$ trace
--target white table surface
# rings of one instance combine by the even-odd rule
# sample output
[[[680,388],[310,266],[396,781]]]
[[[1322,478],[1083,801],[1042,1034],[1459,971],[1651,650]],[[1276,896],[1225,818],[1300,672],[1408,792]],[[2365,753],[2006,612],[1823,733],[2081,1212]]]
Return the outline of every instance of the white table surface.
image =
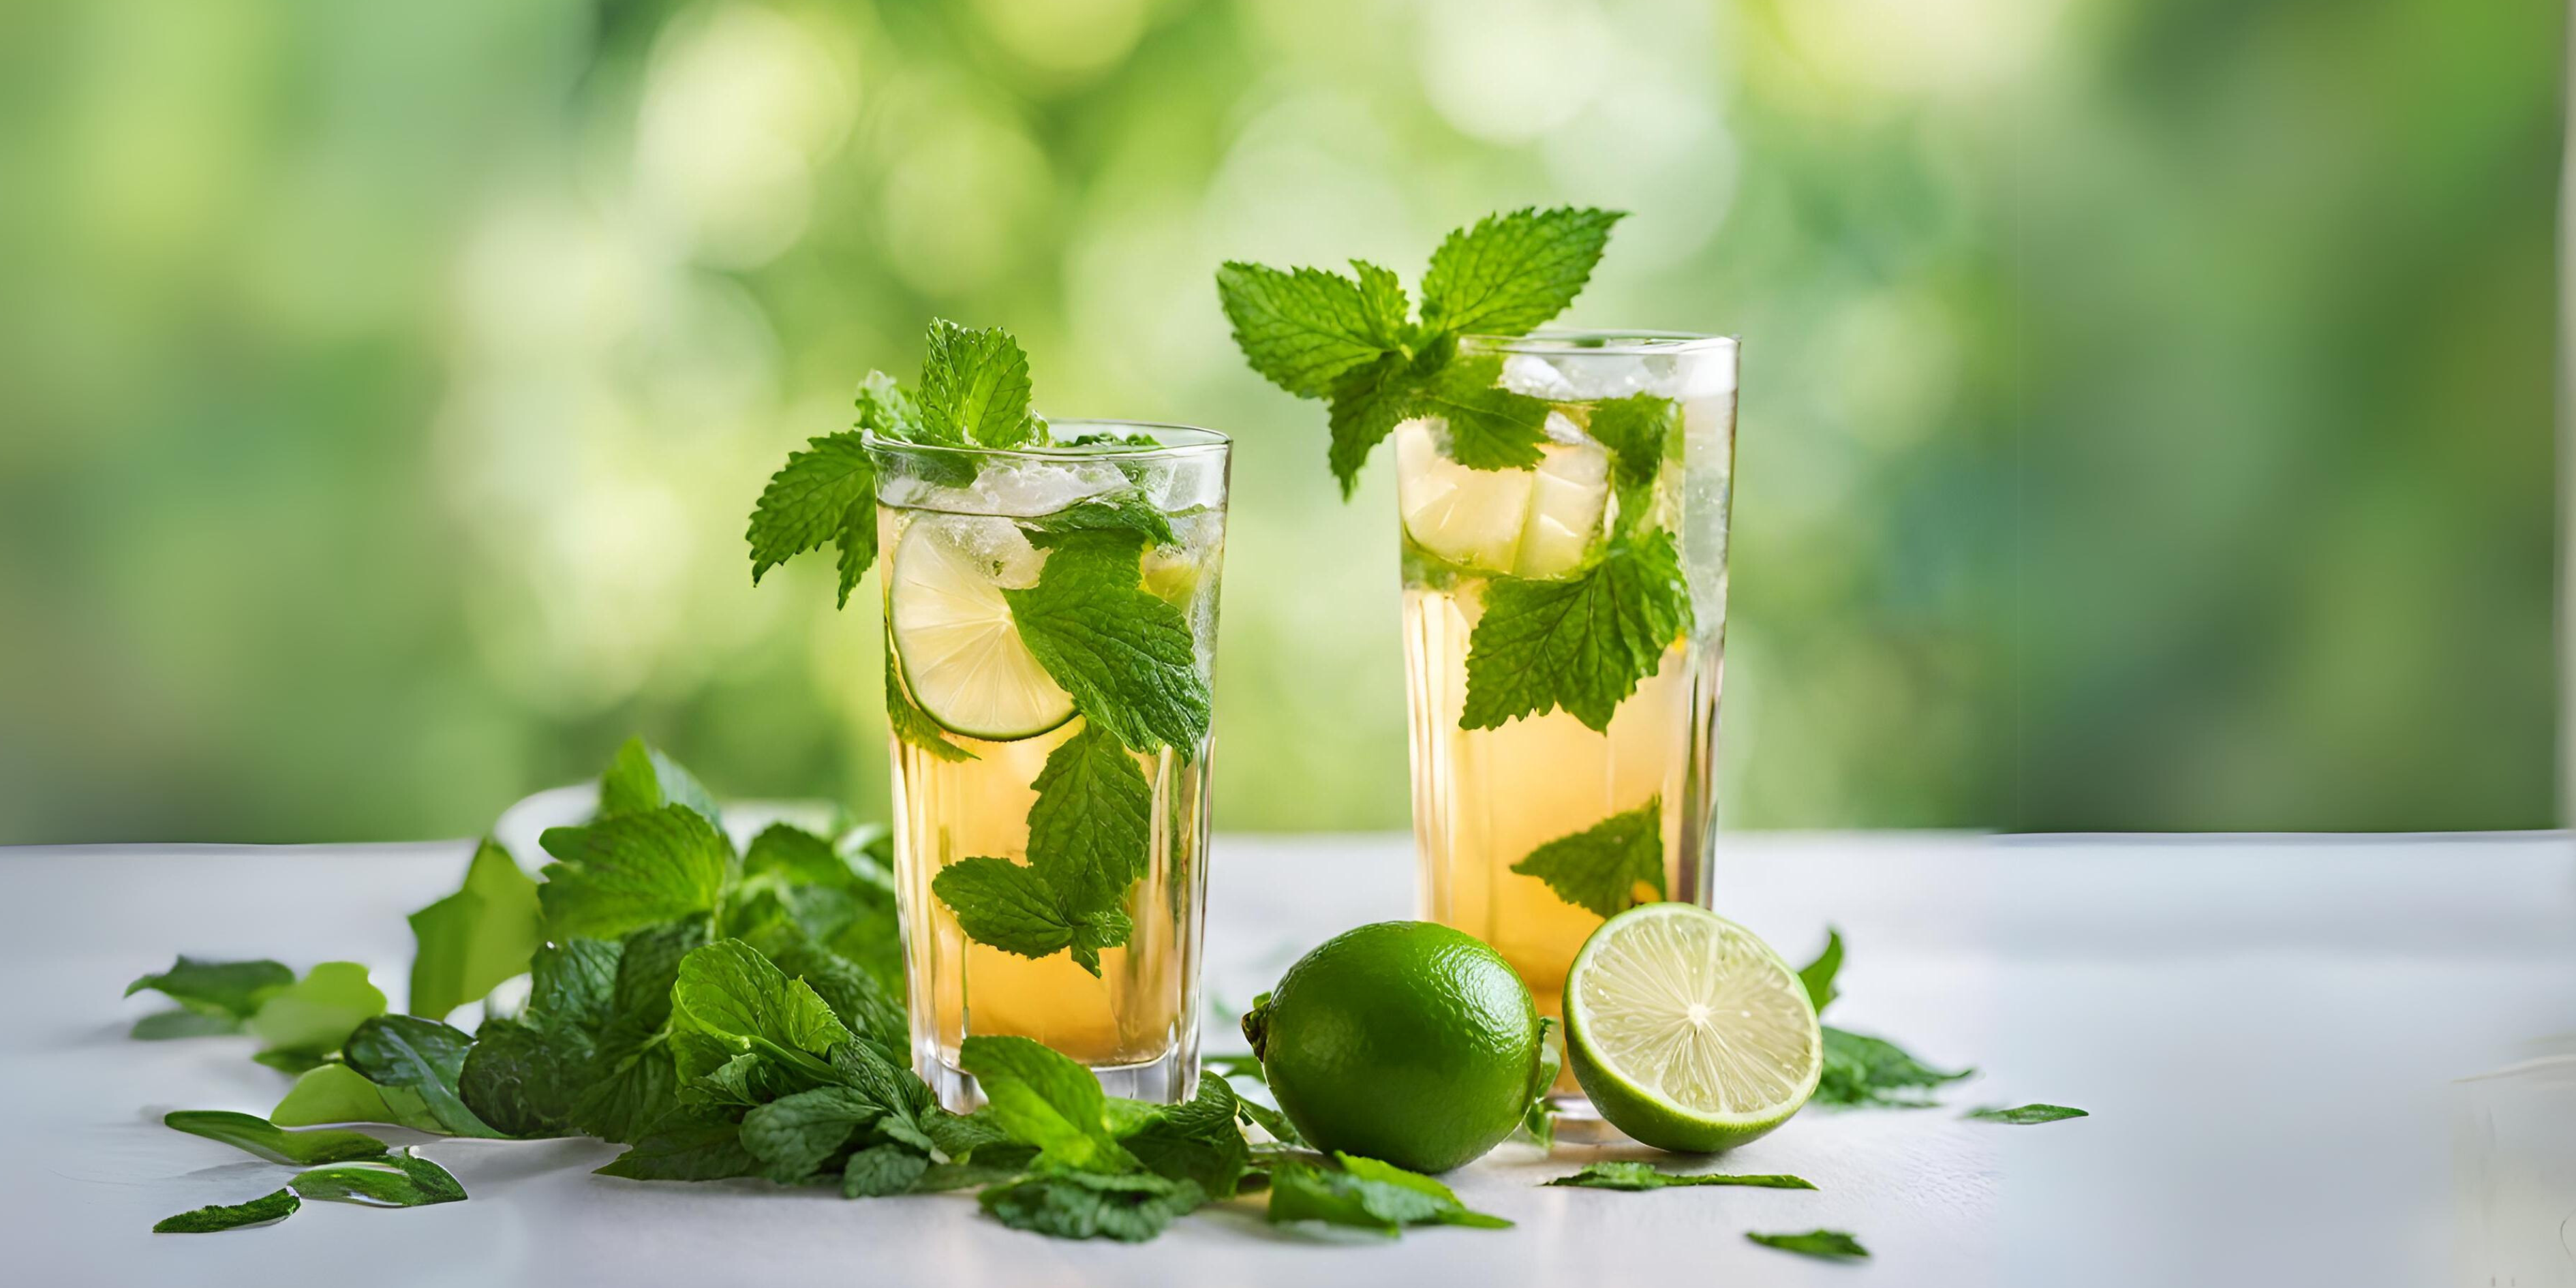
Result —
[[[147,1234],[160,1216],[274,1189],[284,1171],[157,1123],[171,1108],[269,1109],[287,1080],[247,1060],[248,1038],[136,1043],[123,1032],[155,999],[118,1000],[122,985],[175,954],[362,960],[398,1001],[411,947],[402,915],[453,888],[468,844],[287,848],[169,846],[0,850],[0,1281],[32,1285],[875,1284],[1123,1285],[1612,1284],[2407,1285],[2465,1282],[2490,1222],[2467,1211],[2461,1174],[2532,1127],[2463,1109],[2464,1078],[2507,1065],[2576,1023],[2576,851],[2564,836],[2369,838],[1975,838],[1901,836],[1725,838],[1719,906],[1803,961],[1832,920],[1851,945],[1833,1021],[1984,1072],[1940,1111],[1813,1111],[1725,1160],[1730,1169],[1804,1174],[1820,1192],[1707,1189],[1640,1194],[1539,1188],[1535,1182],[1635,1148],[1508,1146],[1450,1178],[1469,1204],[1517,1220],[1513,1231],[1423,1230],[1394,1241],[1322,1238],[1264,1226],[1253,1207],[1192,1217],[1146,1247],[1057,1241],[1000,1228],[957,1195],[854,1202],[745,1182],[651,1185],[590,1175],[615,1150],[592,1142],[431,1142],[426,1148],[470,1189],[470,1202],[396,1212],[317,1202],[269,1229],[194,1237]],[[1410,915],[1411,847],[1400,837],[1225,838],[1214,857],[1208,970],[1212,998],[1238,1007],[1308,946],[1353,923]],[[1823,1265],[1745,1243],[1743,1231],[1852,1230],[1877,1254],[1866,1266]],[[2083,1106],[2093,1118],[2021,1129],[1958,1121],[1957,1107],[2035,1100]],[[1238,1049],[1227,1026],[1211,1024],[1210,1050]]]

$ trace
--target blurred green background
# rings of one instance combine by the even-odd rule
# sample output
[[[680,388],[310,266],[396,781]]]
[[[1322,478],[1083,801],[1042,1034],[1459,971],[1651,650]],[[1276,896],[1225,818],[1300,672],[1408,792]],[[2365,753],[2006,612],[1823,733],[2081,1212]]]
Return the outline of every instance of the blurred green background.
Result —
[[[1383,462],[1346,507],[1324,471],[1321,409],[1270,390],[1232,354],[1209,277],[1221,258],[1418,265],[1444,229],[1496,208],[1567,200],[1633,210],[1570,323],[1735,332],[1747,338],[1723,774],[1730,827],[2467,828],[2547,826],[2554,818],[2552,359],[2562,11],[2527,0],[994,0],[660,4],[649,0],[19,0],[0,27],[0,841],[347,839],[469,834],[519,794],[590,773],[630,729],[661,741],[725,793],[884,799],[876,608],[831,609],[825,567],[796,567],[754,592],[740,531],[763,478],[803,438],[840,427],[861,373],[912,370],[927,316],[1012,327],[1029,347],[1043,411],[1203,422],[1239,438],[1219,680],[1218,826],[1235,829],[1394,829],[1407,818],[1392,491]]]

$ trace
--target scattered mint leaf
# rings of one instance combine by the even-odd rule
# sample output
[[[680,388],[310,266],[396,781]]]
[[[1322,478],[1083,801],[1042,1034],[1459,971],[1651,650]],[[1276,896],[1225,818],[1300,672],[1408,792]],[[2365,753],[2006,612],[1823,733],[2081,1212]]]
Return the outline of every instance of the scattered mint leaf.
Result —
[[[1637,904],[1634,889],[1643,884],[1658,901],[1666,895],[1662,831],[1662,805],[1659,793],[1637,808],[1618,813],[1585,830],[1540,845],[1510,871],[1542,879],[1560,899],[1606,918]]]
[[[1119,1143],[1149,1171],[1176,1180],[1189,1180],[1215,1201],[1233,1197],[1250,1163],[1250,1150],[1236,1124],[1239,1101],[1223,1078],[1214,1072],[1202,1072],[1195,1098],[1181,1104],[1151,1108],[1141,1123],[1119,1134]]]
[[[1866,1259],[1870,1254],[1852,1235],[1839,1231],[1819,1229],[1803,1233],[1768,1233],[1748,1232],[1745,1237],[1758,1244],[1829,1261],[1846,1261]]]
[[[1671,434],[1678,429],[1678,405],[1671,400],[1650,394],[1641,393],[1619,398],[1602,400],[1589,405],[1586,432],[1612,453],[1616,481],[1621,488],[1633,490],[1651,486],[1661,468]]]
[[[458,1096],[475,1116],[507,1135],[523,1137],[559,1136],[570,1124],[597,1052],[598,1035],[610,1019],[623,944],[596,940],[571,940],[539,950],[531,963],[532,985],[529,1003],[520,1016],[486,1020],[464,1060],[458,1080]]]
[[[1105,1238],[1139,1243],[1156,1237],[1175,1219],[1199,1207],[1207,1198],[1195,1184],[1150,1173],[1107,1174],[1081,1171],[1047,1170],[1007,1184],[986,1187],[977,1197],[980,1207],[1008,1227],[1063,1238]]]
[[[219,1026],[202,1030],[208,1033],[236,1032],[270,998],[295,982],[293,970],[272,960],[218,962],[194,959],[181,955],[167,971],[143,976],[126,986],[125,997],[146,990],[159,991],[185,1009]],[[138,1021],[134,1037],[197,1036],[178,1021],[163,1018],[167,1012]],[[144,1032],[149,1024],[155,1032]]]
[[[181,1007],[152,1013],[138,1019],[129,1031],[129,1037],[138,1040],[167,1040],[238,1034],[243,1030],[242,1020],[226,1015],[212,1014]]]
[[[260,1198],[236,1205],[211,1205],[168,1217],[154,1225],[153,1233],[197,1233],[216,1232],[269,1223],[283,1219],[298,1210],[301,1204],[296,1195],[288,1189],[282,1188]]]
[[[993,1121],[1016,1141],[1042,1150],[1042,1160],[1068,1169],[1110,1172],[1132,1170],[1136,1160],[1113,1138],[1107,1126],[1107,1099],[1090,1070],[1033,1040],[1011,1036],[976,1036],[966,1038],[961,1047],[961,1067],[976,1077],[988,1101]]]
[[[595,1170],[596,1174],[638,1180],[698,1181],[760,1175],[762,1164],[740,1143],[738,1123],[690,1121],[669,1123],[640,1140],[613,1161]]]
[[[270,1122],[281,1127],[302,1127],[354,1122],[393,1124],[427,1132],[442,1133],[446,1130],[430,1112],[422,1096],[404,1089],[380,1087],[344,1064],[324,1064],[301,1075],[269,1115]]]
[[[857,1130],[881,1117],[884,1108],[853,1089],[845,1086],[826,1086],[785,1096],[752,1109],[741,1121],[740,1144],[764,1165],[763,1175],[779,1183],[792,1183],[810,1176],[828,1159],[842,1151]]]
[[[1306,1144],[1302,1136],[1281,1111],[1248,1099],[1239,1099],[1237,1105],[1238,1119],[1247,1124],[1259,1127],[1280,1145],[1292,1148],[1303,1148]]]
[[[385,1142],[362,1133],[340,1130],[284,1131],[265,1119],[231,1111],[177,1111],[164,1115],[165,1124],[173,1129],[228,1144],[272,1162],[296,1166],[381,1157],[388,1151]]]
[[[1338,1168],[1289,1156],[1273,1159],[1270,1170],[1270,1196],[1267,1217],[1273,1224],[1308,1220],[1398,1234],[1405,1225],[1446,1224],[1490,1228],[1508,1228],[1512,1222],[1466,1208],[1446,1186],[1431,1178],[1377,1161],[1337,1153]]]
[[[1919,1108],[1933,1105],[1928,1089],[1971,1076],[1973,1069],[1947,1073],[1925,1065],[1890,1042],[1824,1025],[1823,1032],[1823,1065],[1814,1103],[1833,1106]]]
[[[1466,663],[1467,691],[1460,723],[1465,729],[1493,729],[1519,718],[1562,708],[1594,731],[1605,731],[1618,704],[1634,693],[1640,681],[1658,672],[1664,651],[1691,627],[1692,607],[1672,533],[1658,529],[1645,535],[1615,537],[1587,568],[1564,581],[1495,577],[1487,588],[1484,614],[1472,630]]]
[[[1448,431],[1448,455],[1459,463],[1478,470],[1523,470],[1533,468],[1545,460],[1540,445],[1547,441],[1545,423],[1551,406],[1545,401],[1498,387],[1502,360],[1494,355],[1455,358],[1413,395],[1405,414],[1443,417]]]
[[[575,1132],[619,1143],[636,1143],[679,1112],[678,1075],[665,1032],[680,961],[709,941],[708,921],[703,916],[636,932],[623,939],[611,996],[610,1018],[600,1027],[595,1051],[572,1105],[569,1125]]]
[[[440,1020],[461,1005],[483,999],[495,985],[526,971],[542,940],[543,915],[535,881],[522,871],[506,848],[487,837],[470,859],[461,889],[408,917],[416,944],[407,1008],[411,1014]]]
[[[465,1200],[467,1193],[445,1168],[406,1149],[396,1151],[382,1162],[344,1162],[308,1170],[296,1176],[289,1184],[301,1198],[319,1201],[345,1201],[392,1207],[413,1207]]]
[[[1037,796],[1028,816],[1028,864],[1065,900],[1069,913],[1098,912],[1116,906],[1148,867],[1151,836],[1152,787],[1126,747],[1102,725],[1091,722],[1052,751],[1031,785]]]
[[[721,940],[692,952],[681,961],[672,990],[671,1021],[673,1028],[710,1039],[732,1055],[761,1054],[804,1069],[827,1068],[817,1057],[854,1036],[808,984],[787,977],[765,956],[740,940]]]
[[[1677,1174],[1660,1171],[1647,1162],[1615,1161],[1589,1164],[1575,1174],[1548,1180],[1545,1185],[1632,1191],[1699,1186],[1731,1186],[1813,1190],[1817,1187],[1801,1178],[1783,1174]]]
[[[1131,531],[1093,530],[1032,538],[1052,548],[1034,588],[1003,590],[1024,643],[1090,722],[1104,726],[1130,748],[1147,754],[1168,746],[1185,759],[1195,757],[1207,733],[1211,712],[1209,686],[1199,668],[1189,622],[1179,608],[1142,588],[1142,534]]]
[[[605,817],[584,826],[548,828],[539,843],[559,861],[544,868],[545,883],[538,889],[549,937],[611,938],[695,914],[712,913],[736,860],[730,843],[704,813],[681,803]]]
[[[1345,372],[1376,360],[1397,343],[1407,321],[1400,286],[1389,293],[1393,275],[1373,266],[1361,267],[1362,282],[1311,267],[1282,271],[1248,263],[1227,262],[1216,273],[1219,297],[1238,345],[1252,368],[1290,394],[1310,398],[1326,396]]]
[[[757,945],[784,972],[798,977],[822,999],[831,1011],[858,1040],[893,1062],[909,1064],[909,1031],[904,1008],[897,995],[888,992],[870,972],[834,953],[806,941],[793,941]]]
[[[368,1019],[348,1038],[343,1054],[349,1068],[382,1088],[406,1090],[420,1097],[444,1134],[497,1138],[502,1135],[468,1109],[458,1093],[458,1083],[472,1038],[446,1024],[413,1016],[387,1015]]]
[[[899,1145],[878,1145],[853,1152],[844,1166],[841,1179],[841,1192],[845,1199],[892,1196],[912,1192],[931,1166],[925,1155]]]
[[[808,450],[791,453],[785,465],[772,476],[755,506],[746,533],[754,566],[752,577],[755,586],[768,569],[831,542],[838,545],[838,603],[844,608],[858,580],[878,555],[874,468],[860,433],[842,432],[809,440]]]
[[[2014,1125],[2034,1125],[2090,1116],[2087,1111],[2070,1107],[2040,1103],[2034,1103],[2008,1108],[1997,1106],[1977,1109],[1963,1115],[1964,1119]]]
[[[703,816],[710,824],[721,825],[721,815],[713,796],[694,775],[658,749],[650,747],[640,738],[631,738],[622,745],[601,778],[599,804],[594,820],[655,811],[671,805],[686,806]]]
[[[917,404],[922,441],[949,444],[972,444],[990,448],[1013,448],[1043,434],[1042,426],[1030,414],[1031,385],[1026,357],[1017,342],[1001,328],[973,329],[942,319],[930,324]]]
[[[307,1067],[341,1046],[362,1022],[386,1011],[386,997],[370,983],[365,966],[349,962],[327,962],[316,965],[292,986],[270,995],[248,1022],[248,1029],[268,1045],[261,1055],[263,1062],[285,1061],[290,1068],[300,1061]]]
[[[978,759],[976,754],[949,741],[946,730],[918,706],[904,687],[889,634],[885,659],[885,703],[890,730],[897,738],[943,761],[954,763]]]
[[[1424,325],[1463,334],[1519,335],[1545,323],[1563,311],[1581,291],[1604,251],[1609,233],[1625,212],[1564,207],[1489,215],[1471,228],[1451,233],[1434,253],[1422,284]]]
[[[1799,976],[1812,1005],[1821,1014],[1839,995],[1834,984],[1844,957],[1844,945],[1838,929],[1828,926],[1828,943],[1815,959],[1799,971]]]

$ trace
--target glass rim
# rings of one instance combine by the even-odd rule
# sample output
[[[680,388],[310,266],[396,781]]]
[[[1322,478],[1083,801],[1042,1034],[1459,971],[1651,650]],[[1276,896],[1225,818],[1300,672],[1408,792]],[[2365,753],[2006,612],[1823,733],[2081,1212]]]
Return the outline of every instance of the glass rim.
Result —
[[[969,443],[921,443],[861,430],[863,446],[869,450],[955,453],[980,458],[1060,461],[1069,460],[1141,460],[1170,459],[1227,453],[1232,445],[1230,437],[1218,431],[1178,423],[1092,418],[1049,418],[1050,433],[1071,426],[1111,432],[1142,432],[1158,440],[1151,446],[1111,443],[1077,446],[1050,443],[1002,448]]]
[[[1552,356],[1628,356],[1688,354],[1735,349],[1739,344],[1736,336],[1653,329],[1544,328],[1516,336],[1473,334],[1460,336],[1460,348],[1479,352]]]

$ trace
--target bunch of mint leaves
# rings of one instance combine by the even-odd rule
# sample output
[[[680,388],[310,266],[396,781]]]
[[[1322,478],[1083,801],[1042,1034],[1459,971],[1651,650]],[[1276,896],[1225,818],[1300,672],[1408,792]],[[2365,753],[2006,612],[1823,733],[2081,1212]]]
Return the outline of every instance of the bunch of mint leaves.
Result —
[[[1417,319],[1395,272],[1353,260],[1354,277],[1315,268],[1278,269],[1230,261],[1216,275],[1221,303],[1249,365],[1290,394],[1329,401],[1329,463],[1347,498],[1370,451],[1406,419],[1436,418],[1445,429],[1448,455],[1474,470],[1528,469],[1540,464],[1549,414],[1562,410],[1611,453],[1619,518],[1607,538],[1569,575],[1553,578],[1489,577],[1469,640],[1461,728],[1482,731],[1561,709],[1598,733],[1693,625],[1692,603],[1673,532],[1653,523],[1655,479],[1678,434],[1679,408],[1669,399],[1645,393],[1581,404],[1557,404],[1502,387],[1500,356],[1459,350],[1462,336],[1520,336],[1559,315],[1587,283],[1622,212],[1564,207],[1496,214],[1450,234],[1434,252],[1421,282]],[[1535,850],[1513,870],[1541,877],[1564,901],[1608,916],[1632,904],[1637,882],[1663,893],[1660,827],[1636,822],[1658,808],[1652,802]],[[1467,570],[1429,567],[1431,558],[1407,548],[1416,575],[1450,583]]]
[[[1149,756],[1168,748],[1184,760],[1194,757],[1208,734],[1213,702],[1186,614],[1142,585],[1142,559],[1148,547],[1178,544],[1170,520],[1134,487],[1085,500],[1059,513],[1020,521],[1031,543],[1048,553],[1036,586],[1003,591],[1020,636],[1042,667],[1072,698],[1085,726],[1051,753],[1036,781],[1025,864],[994,855],[969,857],[943,868],[932,887],[970,939],[1018,955],[1039,959],[1063,952],[1096,977],[1102,950],[1126,945],[1134,929],[1123,904],[1150,860],[1152,788],[1131,752]],[[975,478],[972,459],[939,448],[1020,448],[1049,441],[1048,424],[1033,412],[1026,356],[1007,332],[933,321],[915,393],[881,372],[872,372],[858,391],[856,429],[813,440],[772,477],[754,509],[748,531],[755,584],[769,568],[802,553],[837,544],[841,605],[877,554],[875,475],[865,436],[931,449],[907,457],[908,466],[962,486]],[[974,759],[911,697],[889,638],[884,681],[889,721],[895,736],[943,761]]]
[[[849,1199],[979,1188],[979,1206],[1002,1224],[1059,1237],[1146,1240],[1201,1205],[1267,1190],[1270,1221],[1340,1224],[1388,1234],[1414,1224],[1508,1225],[1467,1208],[1440,1182],[1377,1161],[1305,1150],[1284,1118],[1207,1073],[1192,1100],[1167,1107],[1106,1096],[1089,1069],[1024,1037],[969,1037],[961,1057],[991,1103],[968,1116],[948,1112],[911,1068],[900,943],[882,828],[836,826],[833,837],[778,823],[736,852],[710,794],[683,766],[632,740],[603,775],[598,813],[584,825],[549,829],[540,840],[555,860],[535,882],[493,841],[475,851],[460,890],[415,914],[414,1015],[393,1014],[356,966],[357,997],[321,966],[300,980],[281,963],[181,961],[134,986],[162,991],[212,1031],[289,1035],[304,1071],[270,1116],[183,1110],[168,1125],[300,1170],[281,1188],[254,1199],[177,1214],[155,1228],[188,1234],[267,1224],[321,1198],[402,1207],[464,1199],[464,1188],[435,1163],[366,1134],[322,1124],[384,1123],[451,1138],[592,1137],[630,1146],[600,1172],[648,1182],[756,1177],[783,1185],[834,1188]],[[491,1013],[471,1035],[443,1021],[520,973],[531,979],[524,1006]],[[171,1037],[166,1020],[138,1026],[142,1037]]]

